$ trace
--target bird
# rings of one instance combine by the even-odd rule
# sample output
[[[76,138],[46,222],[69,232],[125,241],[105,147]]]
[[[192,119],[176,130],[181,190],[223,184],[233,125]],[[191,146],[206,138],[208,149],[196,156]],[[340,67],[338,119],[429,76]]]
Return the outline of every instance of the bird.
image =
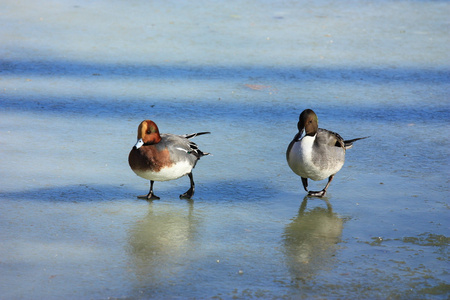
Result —
[[[286,158],[289,166],[293,172],[301,177],[302,183],[305,190],[308,194],[308,196],[319,197],[325,196],[328,188],[335,175],[344,165],[346,150],[351,148],[354,142],[368,137],[357,138],[349,140],[345,140],[337,133],[324,129],[318,127],[318,118],[314,111],[310,109],[306,109],[299,115],[298,132],[288,146],[286,153]],[[308,191],[308,179],[319,181],[328,178],[328,182],[322,191]],[[305,133],[302,137],[303,132]]]
[[[152,120],[143,120],[138,127],[137,141],[130,151],[128,158],[129,165],[134,173],[143,178],[150,180],[150,189],[147,195],[138,196],[139,199],[157,200],[161,198],[155,195],[153,189],[154,181],[167,181],[177,179],[186,175],[190,178],[190,186],[189,190],[180,195],[180,199],[191,199],[194,194],[195,186],[192,171],[198,161],[201,157],[211,154],[206,152],[202,152],[195,143],[189,140],[190,139],[203,134],[210,134],[210,132],[201,132],[183,135],[167,134],[160,134],[158,127]]]

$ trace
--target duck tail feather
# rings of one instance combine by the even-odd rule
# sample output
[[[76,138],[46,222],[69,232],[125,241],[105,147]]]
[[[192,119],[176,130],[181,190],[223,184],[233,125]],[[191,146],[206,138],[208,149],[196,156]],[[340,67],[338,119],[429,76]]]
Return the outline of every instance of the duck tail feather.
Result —
[[[210,134],[212,132],[198,132],[200,133],[195,133],[182,135],[182,137],[186,138],[188,139],[193,138],[197,136],[206,134]]]
[[[353,144],[353,142],[363,139],[369,138],[371,136],[369,136],[365,137],[357,138],[349,140],[345,140],[344,143],[345,149],[349,149],[352,148]]]

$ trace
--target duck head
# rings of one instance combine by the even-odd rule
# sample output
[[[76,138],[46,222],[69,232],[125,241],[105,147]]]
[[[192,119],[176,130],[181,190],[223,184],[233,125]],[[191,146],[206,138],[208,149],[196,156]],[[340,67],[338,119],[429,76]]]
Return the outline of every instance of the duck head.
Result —
[[[297,125],[300,135],[304,129],[306,135],[313,136],[317,133],[318,129],[318,118],[314,111],[310,109],[306,109],[301,113],[299,117],[299,121]]]
[[[149,145],[156,144],[160,142],[161,138],[158,127],[157,126],[153,121],[149,120],[143,120],[138,127],[137,142],[134,147],[135,149],[139,149],[141,146],[145,145]]]

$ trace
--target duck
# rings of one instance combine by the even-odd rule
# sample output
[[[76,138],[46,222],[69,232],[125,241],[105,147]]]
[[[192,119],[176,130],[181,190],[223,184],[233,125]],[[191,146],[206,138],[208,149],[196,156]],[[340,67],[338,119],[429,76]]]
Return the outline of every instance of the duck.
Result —
[[[290,168],[293,172],[301,177],[303,187],[310,197],[324,197],[331,182],[336,174],[344,166],[346,150],[351,148],[355,141],[368,138],[368,136],[349,140],[345,140],[337,133],[324,129],[318,127],[318,118],[315,112],[311,109],[306,109],[299,115],[298,132],[288,146],[286,153],[287,162]],[[308,191],[308,179],[316,181],[323,180],[329,178],[326,186],[320,191]]]
[[[154,200],[158,200],[161,198],[154,194],[153,187],[155,181],[166,181],[178,179],[186,175],[190,178],[190,186],[189,190],[180,195],[180,199],[191,199],[195,191],[195,185],[193,177],[192,170],[196,165],[197,161],[202,157],[211,154],[206,152],[202,152],[190,139],[203,134],[210,134],[210,132],[202,132],[182,135],[170,134],[160,134],[158,126],[151,120],[144,120],[138,125],[137,141],[130,151],[128,158],[129,166],[135,174],[145,179],[150,180],[150,189],[147,195],[136,196],[141,199]]]

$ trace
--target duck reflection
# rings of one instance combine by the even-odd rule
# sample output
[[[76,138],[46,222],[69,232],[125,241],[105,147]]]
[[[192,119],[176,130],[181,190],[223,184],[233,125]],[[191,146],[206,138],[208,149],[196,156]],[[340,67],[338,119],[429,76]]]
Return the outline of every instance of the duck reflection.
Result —
[[[130,230],[129,241],[129,251],[131,254],[132,264],[132,268],[139,282],[145,287],[150,288],[168,280],[173,280],[185,270],[189,267],[195,248],[198,220],[195,216],[192,201],[188,201],[188,207],[172,206],[161,206],[150,203],[149,212],[143,220],[138,221],[136,225]]]
[[[284,241],[286,261],[293,277],[298,280],[305,280],[313,276],[319,271],[328,269],[332,265],[333,257],[337,249],[337,244],[340,240],[343,228],[343,219],[339,218],[337,214],[333,213],[331,205],[327,198],[321,199],[326,202],[326,208],[320,207],[316,207],[308,211],[306,210],[308,197],[305,197],[300,207],[298,215],[285,229],[284,236]]]

